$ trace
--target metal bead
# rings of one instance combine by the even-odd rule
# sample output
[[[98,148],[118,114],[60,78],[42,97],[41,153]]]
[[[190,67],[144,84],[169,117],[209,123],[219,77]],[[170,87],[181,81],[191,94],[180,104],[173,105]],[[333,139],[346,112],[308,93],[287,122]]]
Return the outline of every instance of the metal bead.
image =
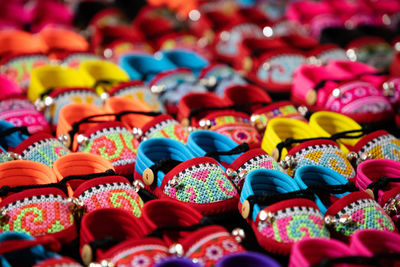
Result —
[[[271,66],[272,65],[268,62],[264,62],[262,65],[262,68],[267,71],[270,70]]]
[[[39,98],[34,101],[34,105],[36,109],[37,110],[41,112],[43,112],[44,111],[46,107],[44,101],[43,101]]]
[[[395,93],[395,86],[393,82],[386,82],[382,84],[383,91],[383,95],[389,97],[394,95]]]
[[[136,192],[139,192],[139,190],[144,188],[144,185],[142,181],[138,180],[134,180],[132,184],[134,187]]]
[[[65,135],[60,135],[58,138],[58,139],[64,146],[68,148],[69,146],[70,148],[71,143],[71,139],[69,135],[67,134],[63,134]]]
[[[177,178],[175,177],[173,178],[172,179],[168,181],[168,185],[172,187],[174,187],[178,186],[179,183]]]
[[[77,143],[81,146],[87,146],[88,142],[88,137],[84,136],[86,135],[80,134],[77,137]]]
[[[273,223],[274,219],[274,217],[272,213],[271,212],[267,212],[263,210],[261,212],[260,210],[259,216],[259,220],[263,222],[267,222],[269,224]]]
[[[141,129],[139,128],[133,128],[132,131],[133,136],[137,139],[141,137],[143,133]]]
[[[151,85],[151,89],[150,87],[152,93],[156,94],[160,94],[161,93],[165,90],[166,86],[164,85],[153,85],[152,87]]]
[[[197,128],[192,126],[188,126],[186,129],[188,133],[189,133],[193,132],[197,130]]]
[[[341,224],[345,224],[345,225],[349,224],[353,222],[351,216],[347,214],[345,214],[341,216],[338,221]]]
[[[349,161],[353,161],[357,159],[358,158],[358,154],[355,152],[349,152],[346,157]]]
[[[169,253],[173,255],[175,255],[179,257],[183,256],[184,253],[182,245],[178,243],[174,243],[176,244],[172,244],[169,248]]]
[[[392,199],[388,205],[385,209],[385,212],[390,216],[392,216],[396,215],[400,207],[400,200],[396,199]]]
[[[0,218],[6,217],[7,216],[7,212],[5,208],[0,208]]]
[[[346,52],[347,57],[352,61],[357,61],[357,54],[355,50],[353,49],[348,49]]]
[[[335,88],[332,92],[332,96],[335,98],[341,98],[342,94],[341,90],[339,88]]]
[[[203,85],[207,87],[214,87],[217,83],[217,77],[213,76],[209,76],[209,77],[201,79],[200,82]]]
[[[325,216],[324,220],[325,224],[330,225],[332,225],[336,223],[337,222],[335,218],[333,216],[327,215],[329,216]]]
[[[308,108],[305,106],[299,106],[297,110],[298,110],[298,111],[302,116],[306,116],[308,112]]]
[[[113,54],[113,53],[112,49],[108,48],[106,48],[103,53],[104,57],[107,59],[108,59],[112,58]]]
[[[285,156],[285,157],[283,161],[286,162],[286,163],[289,169],[290,168],[294,168],[297,164],[297,163],[293,156],[289,155]]]
[[[23,159],[22,156],[17,153],[13,152],[7,152],[6,154],[6,158],[7,157],[13,160],[21,160]]]
[[[363,152],[361,155],[361,161],[365,161],[373,158],[371,154],[372,153],[367,152]]]
[[[109,98],[111,96],[106,92],[102,92],[100,95],[101,100],[105,101],[105,100]]]
[[[203,119],[199,121],[199,126],[204,129],[209,129],[211,125],[211,121],[209,120],[203,120]]]
[[[229,167],[226,171],[226,175],[230,178],[235,177],[238,175],[236,171],[230,168]]]
[[[68,203],[70,203],[70,209],[72,212],[72,213],[81,218],[83,215],[85,211],[85,207],[82,201],[75,197],[71,197],[67,199]]]
[[[234,228],[231,233],[232,235],[238,243],[242,242],[242,240],[246,237],[245,234],[244,230],[241,228]]]
[[[240,180],[244,180],[248,172],[247,170],[244,170],[240,171],[238,175],[239,175]]]
[[[279,164],[282,168],[286,170],[287,168],[288,170],[289,166],[287,162],[283,160],[284,161],[280,161]]]

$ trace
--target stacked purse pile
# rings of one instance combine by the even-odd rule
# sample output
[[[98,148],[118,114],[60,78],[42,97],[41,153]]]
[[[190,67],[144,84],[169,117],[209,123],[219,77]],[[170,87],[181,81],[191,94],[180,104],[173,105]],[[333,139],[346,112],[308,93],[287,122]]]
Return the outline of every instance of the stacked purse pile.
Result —
[[[0,0],[0,236],[0,266],[159,266],[206,267],[253,266],[400,266],[400,60],[400,2],[396,0],[254,0],[222,1],[186,0],[112,1]]]

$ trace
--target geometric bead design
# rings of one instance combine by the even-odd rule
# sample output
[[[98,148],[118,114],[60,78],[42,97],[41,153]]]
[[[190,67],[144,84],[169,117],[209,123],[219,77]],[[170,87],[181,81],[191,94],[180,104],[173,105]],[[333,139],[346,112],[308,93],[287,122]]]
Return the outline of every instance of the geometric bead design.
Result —
[[[85,208],[86,212],[101,208],[119,208],[127,211],[131,213],[137,217],[141,217],[141,210],[143,206],[143,202],[142,200],[133,187],[133,186],[128,183],[120,182],[116,182],[112,183],[100,184],[86,190],[77,198],[82,201]]]
[[[54,162],[60,157],[69,153],[71,151],[63,145],[58,139],[54,138],[47,138],[34,143],[28,147],[21,153],[22,159],[34,161],[42,163],[52,168]]]
[[[176,175],[167,183],[163,189],[164,193],[174,199],[185,202],[194,203],[211,203],[233,198],[237,196],[238,194],[234,186],[219,165],[211,163],[203,163],[191,166]]]
[[[353,202],[346,206],[336,214],[334,216],[336,220],[334,222],[332,228],[336,231],[346,236],[350,236],[352,234],[356,231],[362,229],[376,229],[381,230],[394,231],[395,227],[392,221],[379,204],[374,200],[368,198],[364,198]],[[344,215],[350,215],[351,217],[350,223],[345,224],[341,223],[338,219]]]
[[[74,222],[74,217],[72,213],[67,199],[60,195],[47,194],[47,195],[34,196],[27,198],[9,204],[3,207],[6,213],[6,218],[3,218],[0,227],[0,233],[10,231],[23,232],[35,236],[39,236],[59,232],[73,226]]]
[[[79,146],[78,151],[83,152],[87,152],[99,155],[107,159],[111,162],[114,167],[130,165],[135,163],[137,150],[139,143],[138,141],[128,129],[124,127],[108,127],[95,132],[88,136],[88,140],[87,144]]]
[[[306,206],[296,206],[294,207],[286,208],[272,213],[273,222],[270,222],[259,220],[257,228],[260,233],[266,237],[282,243],[293,243],[308,237],[313,238],[320,237],[325,238],[329,238],[329,232],[324,223],[323,216],[320,211],[314,208]]]
[[[365,145],[361,148],[358,154],[359,163],[361,163],[361,157],[364,152],[371,154],[373,159],[389,159],[394,160],[400,162],[400,140],[390,134],[385,134],[371,140]]]
[[[150,138],[158,138],[163,137],[179,141],[186,143],[188,135],[187,131],[175,120],[173,119],[166,119],[168,120],[164,120],[153,126],[149,129],[142,135],[142,139],[146,140]]]
[[[222,258],[227,255],[244,251],[243,247],[237,243],[235,239],[226,231],[221,231],[205,236],[200,239],[194,244],[185,252],[185,256],[192,259],[192,261],[199,263],[202,266],[213,266]]]
[[[297,169],[303,166],[310,165],[314,165],[326,167],[335,171],[342,175],[347,179],[351,179],[355,177],[355,171],[353,167],[339,147],[331,144],[322,144],[318,145],[313,145],[307,146],[294,154],[293,157],[296,162],[296,166],[287,170],[288,174],[293,175]]]

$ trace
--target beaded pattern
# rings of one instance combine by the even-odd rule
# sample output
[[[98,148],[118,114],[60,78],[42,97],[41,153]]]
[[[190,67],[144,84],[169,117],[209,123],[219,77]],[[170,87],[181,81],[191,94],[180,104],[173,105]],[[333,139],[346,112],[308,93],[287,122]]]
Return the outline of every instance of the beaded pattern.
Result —
[[[258,144],[261,142],[261,137],[257,131],[250,123],[249,119],[240,117],[232,116],[221,116],[210,119],[211,125],[210,130],[215,131],[219,133],[227,136],[236,142],[240,144],[245,142],[249,144],[249,145]]]
[[[248,173],[253,170],[260,169],[264,169],[262,168],[268,169],[279,170],[277,171],[285,172],[282,168],[272,157],[267,154],[263,154],[265,155],[260,155],[250,159],[238,168],[237,171],[238,174],[242,172],[242,171],[246,171]],[[236,186],[240,189],[243,187],[244,179],[244,178],[245,177],[241,178],[238,176],[240,175],[236,176],[232,179]]]
[[[265,124],[265,125],[272,119],[276,117],[297,119],[303,121],[305,121],[304,117],[301,115],[293,105],[284,105],[286,106],[281,106],[277,108],[265,113],[259,114],[259,121]]]
[[[4,64],[5,69],[5,73],[8,77],[17,82],[22,89],[28,88],[30,81],[30,74],[34,68],[43,65],[48,64],[49,60],[47,56],[43,55],[28,55],[26,56],[22,56],[16,57],[10,60]]]
[[[214,266],[216,263],[218,261],[227,255],[240,252],[244,250],[234,239],[228,232],[224,231],[211,234],[204,237],[199,240],[189,248],[185,254],[185,256],[192,259],[193,261],[198,263],[202,266]]]
[[[343,84],[337,87],[341,93],[341,97],[337,97],[332,94],[330,94],[327,98],[325,105],[326,108],[333,111],[345,114],[370,113],[379,113],[391,110],[391,106],[387,98],[383,96],[381,91],[376,88],[375,86],[370,83],[361,81],[351,81]]]
[[[129,85],[120,89],[111,96],[119,96],[124,97],[130,99],[137,99],[148,104],[151,108],[153,110],[158,110],[162,112],[165,111],[165,110],[161,102],[159,101],[157,96],[151,92],[151,90],[143,85]]]
[[[48,128],[48,124],[45,118],[40,112],[36,110],[35,106],[27,99],[14,98],[0,101],[0,120],[4,120],[9,122],[17,127],[23,126],[27,126],[30,133],[34,133],[40,131],[46,130]]]
[[[74,53],[70,55],[63,59],[63,64],[73,68],[78,68],[81,62],[87,60],[97,60],[101,59],[101,57],[95,54],[89,53]]]
[[[291,85],[293,78],[294,71],[305,61],[305,57],[301,55],[297,54],[286,54],[282,55],[275,56],[266,60],[265,62],[261,63],[259,68],[257,71],[257,76],[259,80],[263,82],[284,85]],[[265,64],[269,66],[268,68],[264,68]]]
[[[71,151],[63,145],[58,139],[52,138],[48,138],[34,143],[25,149],[21,154],[23,159],[28,160],[39,162],[44,164],[52,168],[54,162],[60,157],[69,153]]]
[[[356,173],[354,169],[351,164],[347,159],[344,153],[337,146],[329,144],[323,144],[319,145],[309,146],[299,151],[293,155],[296,162],[295,168],[290,168],[287,170],[288,174],[293,176],[296,170],[302,166],[310,165],[314,165],[326,167],[335,171],[342,175],[347,179],[353,179]]]
[[[180,141],[184,143],[186,143],[188,136],[188,134],[186,130],[176,121],[172,119],[167,119],[153,126],[142,135],[142,138],[146,139],[163,137],[171,139]]]
[[[376,229],[381,230],[394,231],[395,227],[393,223],[384,210],[380,207],[378,203],[371,199],[359,199],[345,207],[333,216],[337,219],[344,215],[351,215],[351,222],[347,224],[343,224],[339,222],[335,222],[333,225],[333,229],[338,232],[346,236],[352,235],[355,231],[362,229]]]
[[[143,206],[143,201],[131,185],[127,183],[121,182],[114,182],[116,183],[100,184],[95,186],[83,192],[78,198],[83,202],[86,212],[101,208],[119,208],[133,213],[137,217],[141,217],[141,210]]]
[[[43,195],[26,198],[7,205],[4,208],[6,212],[6,218],[1,225],[0,232],[14,231],[27,233],[33,236],[39,236],[59,232],[73,226],[74,222],[74,218],[67,200],[62,195]]]
[[[315,238],[320,237],[325,238],[329,238],[329,233],[327,228],[325,227],[323,217],[319,210],[310,207],[302,206],[295,206],[297,207],[286,208],[272,213],[273,219],[271,223],[259,220],[257,227],[258,231],[264,236],[266,237],[282,243],[293,243],[301,240],[305,238]]]
[[[223,65],[216,65],[216,66],[210,69],[202,78],[206,78],[215,77],[217,81],[217,84],[213,92],[219,95],[219,96],[223,96],[225,89],[233,85],[242,85],[246,84],[245,80],[240,76],[231,68],[227,66]]]
[[[121,251],[109,260],[116,266],[129,266],[148,267],[152,266],[164,259],[168,257],[168,250],[165,246],[157,245],[142,245],[126,249]]]
[[[386,134],[373,139],[363,146],[358,153],[359,163],[361,162],[360,158],[363,153],[366,152],[371,154],[372,158],[377,159],[389,159],[394,160],[400,162],[400,140],[396,138],[390,134]]]
[[[198,83],[196,77],[191,72],[178,70],[170,74],[164,76],[157,80],[153,85],[160,85],[165,86],[163,91],[159,96],[159,100],[164,104],[177,105],[182,97],[186,94],[190,92],[207,92],[206,88]]]
[[[238,194],[235,188],[228,178],[223,170],[218,165],[211,163],[203,163],[201,164],[195,165],[175,175],[165,186],[163,190],[165,194],[174,199],[185,202],[196,203],[212,203],[236,197]],[[177,181],[178,185],[174,186],[169,183],[174,180]]]
[[[117,127],[111,127],[99,130],[89,136],[87,145],[83,146],[79,146],[78,151],[91,153],[99,155],[111,161],[114,167],[119,166],[125,166],[130,164],[134,164],[136,160],[136,156],[137,150],[139,143],[133,136],[127,128]]]
[[[46,118],[50,123],[55,125],[58,123],[59,115],[61,108],[71,103],[80,103],[91,104],[102,107],[103,103],[100,97],[94,91],[88,90],[71,90],[62,93],[54,97],[53,96],[54,104],[47,108],[44,113]]]

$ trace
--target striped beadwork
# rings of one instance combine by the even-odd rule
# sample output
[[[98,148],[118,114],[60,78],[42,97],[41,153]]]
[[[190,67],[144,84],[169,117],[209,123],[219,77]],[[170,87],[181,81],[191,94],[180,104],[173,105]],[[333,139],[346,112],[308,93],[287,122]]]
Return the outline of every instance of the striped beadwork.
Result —
[[[23,126],[27,126],[30,133],[35,133],[40,131],[44,131],[48,130],[48,123],[44,117],[35,107],[32,102],[25,98],[19,97],[14,97],[16,98],[11,98],[0,101],[0,120],[4,120],[12,124],[17,127]]]
[[[264,155],[259,155],[255,157],[254,157],[247,161],[238,168],[236,172],[239,174],[243,172],[244,170],[247,174],[248,173],[253,170],[265,168],[266,169],[272,169],[284,172],[282,168],[272,157],[267,154],[262,154]],[[243,184],[245,176],[239,175],[235,175],[232,180],[239,189],[243,188]]]
[[[81,103],[92,104],[98,106],[102,106],[103,102],[96,92],[86,89],[80,90],[71,90],[65,91],[53,97],[53,103],[50,107],[45,110],[44,114],[47,120],[53,125],[57,125],[61,108],[71,103]]]
[[[227,136],[236,142],[240,144],[245,142],[250,145],[259,144],[261,141],[261,137],[255,128],[251,124],[249,118],[240,117],[234,116],[220,116],[209,119],[211,127],[208,129],[217,132]]]
[[[184,143],[186,143],[188,135],[187,131],[175,120],[171,119],[167,119],[153,126],[142,135],[142,139],[156,138],[163,137],[171,139],[180,141]]]
[[[336,214],[333,216],[337,219],[341,218],[343,215],[352,217],[349,223],[341,223],[338,219],[333,224],[333,229],[338,232],[346,236],[350,236],[352,234],[356,231],[362,229],[374,229],[391,231],[395,231],[395,226],[391,220],[379,204],[375,201],[366,197],[365,199],[360,199],[349,204],[342,209]]]
[[[127,211],[132,213],[137,217],[141,217],[141,210],[143,206],[143,202],[142,200],[134,189],[129,183],[120,182],[100,184],[85,190],[81,195],[77,198],[82,201],[85,208],[86,212],[101,208],[119,208]]]
[[[306,146],[304,142],[304,144],[306,147],[298,151],[292,156],[296,162],[295,166],[287,170],[288,174],[293,176],[296,170],[302,166],[311,165],[323,166],[336,171],[348,179],[352,179],[355,175],[355,171],[351,164],[346,157],[344,153],[340,150],[338,146],[330,144],[326,144],[314,145]]]
[[[235,240],[227,231],[222,231],[207,235],[200,239],[194,244],[186,250],[185,256],[192,259],[193,261],[198,263],[202,266],[213,266],[222,258],[227,255],[244,251],[243,247],[238,244]]]
[[[365,153],[369,153],[373,159],[389,159],[394,160],[400,162],[400,140],[396,138],[390,134],[385,134],[371,140],[360,149],[358,153],[359,163],[361,162],[362,154]]]
[[[47,194],[49,195],[46,195],[35,196],[16,201],[7,205],[2,208],[6,215],[2,217],[2,222],[0,225],[0,232],[14,231],[27,233],[33,236],[39,236],[59,232],[73,226],[74,222],[74,218],[67,199],[60,195]]]
[[[63,145],[58,139],[52,138],[47,138],[34,143],[25,149],[21,154],[22,159],[34,161],[42,163],[52,168],[54,162],[60,157],[69,153],[71,151]]]
[[[80,145],[77,151],[83,152],[87,152],[99,155],[107,159],[112,163],[114,167],[133,165],[136,159],[136,154],[139,143],[138,141],[127,128],[123,127],[107,127],[93,133],[88,136],[88,140],[86,145]]]
[[[185,202],[196,203],[210,203],[224,200],[236,197],[238,193],[235,188],[219,165],[211,163],[203,163],[189,167],[171,178],[163,189],[164,193],[174,199]]]
[[[257,227],[258,231],[264,236],[281,243],[293,243],[301,240],[305,238],[318,238],[316,237],[329,238],[329,233],[324,224],[323,216],[320,211],[314,208],[306,206],[295,206],[279,210],[271,214],[272,221],[266,221],[259,220]],[[266,210],[267,214],[270,211]]]

